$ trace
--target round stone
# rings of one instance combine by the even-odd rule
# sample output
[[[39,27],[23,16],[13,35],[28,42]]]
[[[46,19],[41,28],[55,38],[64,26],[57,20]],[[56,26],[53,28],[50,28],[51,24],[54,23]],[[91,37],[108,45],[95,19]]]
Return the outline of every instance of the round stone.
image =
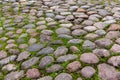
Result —
[[[91,78],[95,73],[96,72],[94,68],[90,66],[87,66],[83,68],[82,69],[80,73],[83,74],[81,75],[87,78]]]
[[[26,76],[29,78],[38,78],[40,75],[40,73],[38,69],[32,68],[33,69],[28,69],[26,73]]]
[[[60,73],[59,75],[55,77],[55,80],[72,80],[72,76],[70,74],[66,73]]]
[[[99,59],[95,54],[91,53],[84,53],[80,56],[80,60],[85,63],[92,64],[98,63],[99,61]]]
[[[67,65],[67,69],[71,72],[74,72],[78,70],[79,68],[80,70],[81,65],[79,61],[75,61],[73,62],[72,62]]]

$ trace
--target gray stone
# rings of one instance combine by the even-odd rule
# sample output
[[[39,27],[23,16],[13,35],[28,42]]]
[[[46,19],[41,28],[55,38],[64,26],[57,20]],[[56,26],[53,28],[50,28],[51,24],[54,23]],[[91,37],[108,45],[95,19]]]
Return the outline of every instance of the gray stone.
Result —
[[[24,28],[28,29],[33,28],[36,26],[33,24],[27,24],[29,25],[25,25]]]
[[[100,47],[108,48],[109,47],[113,44],[113,41],[109,39],[103,38],[101,39],[99,39],[94,42]]]
[[[81,67],[81,65],[79,61],[74,61],[70,63],[69,63],[66,68],[71,72],[74,72],[80,69]]]
[[[114,39],[112,40],[116,39],[120,37],[120,32],[118,31],[109,31],[105,36],[105,38],[112,39]]]
[[[97,49],[93,50],[93,53],[98,56],[101,57],[109,57],[110,56],[110,52],[108,50],[104,49]]]
[[[44,48],[37,53],[38,56],[42,54],[49,54],[54,52],[54,49],[51,47],[47,47],[45,48]]]
[[[52,63],[54,60],[54,58],[50,56],[47,56],[43,57],[40,61],[39,68],[43,69],[44,68],[48,65]]]
[[[55,77],[55,80],[72,80],[72,76],[70,74],[66,73],[60,73],[59,75]]]
[[[82,43],[83,40],[79,39],[72,39],[68,41],[68,44],[78,44]]]
[[[72,31],[72,35],[75,36],[79,36],[87,34],[88,33],[84,30],[80,29],[75,29],[77,30]]]
[[[8,64],[2,67],[2,71],[10,71],[18,69],[16,68],[18,67],[14,64]]]
[[[116,44],[115,44],[111,47],[110,51],[114,52],[115,53],[119,53],[120,51],[120,45]]]
[[[44,45],[40,44],[34,44],[29,47],[28,48],[29,51],[38,51],[44,47]]]
[[[65,55],[68,51],[68,50],[65,46],[61,46],[59,47],[55,50],[54,55],[57,57],[63,55]]]
[[[70,30],[66,28],[58,28],[57,30],[56,28],[56,33],[59,34],[70,34]]]
[[[119,80],[118,75],[118,73],[114,67],[109,65],[105,63],[101,63],[103,64],[99,64],[98,67],[98,76],[103,80]]]
[[[21,61],[27,59],[30,55],[30,53],[26,51],[22,52],[21,52],[18,56],[16,60],[19,61]]]
[[[52,80],[54,79],[50,76],[45,76],[43,77],[36,80]]]
[[[93,25],[99,29],[104,29],[107,25],[105,23],[101,22],[98,22]]]
[[[82,68],[81,72],[82,76],[86,77],[87,78],[91,78],[95,73],[96,72],[94,68],[90,66],[85,66],[87,67]]]
[[[6,57],[7,57],[7,53],[4,51],[0,51],[0,59],[2,59]]]
[[[55,64],[46,69],[47,74],[48,73],[55,72],[62,70],[64,68],[62,66],[58,64]]]
[[[83,49],[95,49],[96,46],[95,43],[92,42],[88,40],[85,40],[82,46]]]
[[[64,62],[73,60],[77,58],[78,58],[78,56],[74,54],[70,54],[62,56],[61,56],[57,58],[57,62]]]
[[[0,65],[4,65],[15,60],[17,56],[16,55],[12,55],[8,57],[1,60],[0,61]]]
[[[112,56],[112,57],[108,59],[108,63],[114,65],[112,66],[119,67],[120,65],[120,56]]]
[[[95,64],[99,62],[99,59],[95,54],[91,53],[84,53],[80,56],[80,60],[85,63],[91,64]]]
[[[105,35],[106,33],[104,30],[100,29],[98,30],[96,30],[95,33],[101,36]]]
[[[12,80],[21,79],[24,75],[24,71],[21,70],[21,71],[10,72],[10,73],[6,75],[5,80]]]
[[[34,65],[38,62],[39,58],[37,57],[32,57],[32,58],[26,61],[24,61],[21,65],[22,70],[23,69],[27,69]]]

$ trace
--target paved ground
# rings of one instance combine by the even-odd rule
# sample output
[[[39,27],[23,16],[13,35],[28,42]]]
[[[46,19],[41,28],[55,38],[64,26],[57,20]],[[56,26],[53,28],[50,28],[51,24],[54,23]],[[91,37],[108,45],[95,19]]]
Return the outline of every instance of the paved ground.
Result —
[[[2,0],[0,3],[0,80],[120,80],[120,7],[119,3],[120,1],[116,0],[76,0],[18,0]]]

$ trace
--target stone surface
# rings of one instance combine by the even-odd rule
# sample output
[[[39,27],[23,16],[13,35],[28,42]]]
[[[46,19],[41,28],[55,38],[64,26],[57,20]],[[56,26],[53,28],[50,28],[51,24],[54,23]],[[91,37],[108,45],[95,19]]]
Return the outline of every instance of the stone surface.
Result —
[[[54,55],[57,57],[63,55],[65,55],[68,51],[68,49],[64,46],[60,46],[62,47],[59,47],[55,50]]]
[[[113,66],[111,66],[105,63],[101,63],[103,64],[99,64],[98,67],[98,74],[101,79],[106,80],[112,80],[110,79],[115,80],[119,80],[118,75],[118,73]]]
[[[14,71],[16,72],[12,72],[7,75],[6,74],[5,80],[12,80],[21,79],[24,75],[24,71]]]
[[[109,39],[103,38],[104,39],[99,39],[95,41],[96,44],[101,47],[106,48],[110,47],[113,43],[114,42]]]
[[[82,69],[80,73],[83,74],[81,75],[87,78],[91,78],[95,73],[96,72],[94,68],[90,66],[87,66],[83,68]]]
[[[119,67],[120,65],[120,56],[114,56],[110,58],[109,57],[108,63],[114,65],[112,66]]]
[[[74,72],[78,70],[79,68],[80,70],[81,65],[79,61],[75,61],[73,62],[72,62],[67,65],[67,69],[71,72]]]
[[[78,56],[74,54],[69,54],[67,55],[61,56],[57,58],[57,62],[64,62],[73,60],[77,58]]]
[[[28,69],[26,73],[26,76],[29,78],[38,78],[40,75],[40,73],[38,69],[34,68],[30,69]]]
[[[111,47],[110,51],[111,51],[115,53],[116,53],[120,52],[120,45],[116,44],[115,44]]]
[[[60,73],[59,75],[55,77],[55,80],[72,80],[72,76],[70,74],[66,73]]]
[[[99,61],[99,59],[95,54],[91,53],[84,53],[80,56],[80,60],[85,63],[92,64],[98,63]]]
[[[44,67],[50,64],[54,61],[54,58],[50,56],[47,56],[43,57],[40,61],[39,68],[42,68],[40,69],[44,68],[46,68]]]
[[[32,57],[32,58],[26,61],[24,61],[21,65],[22,70],[23,69],[27,69],[36,64],[39,59],[38,57]]]
[[[62,70],[64,68],[62,66],[58,64],[55,64],[46,69],[47,74],[48,73],[55,72]]]

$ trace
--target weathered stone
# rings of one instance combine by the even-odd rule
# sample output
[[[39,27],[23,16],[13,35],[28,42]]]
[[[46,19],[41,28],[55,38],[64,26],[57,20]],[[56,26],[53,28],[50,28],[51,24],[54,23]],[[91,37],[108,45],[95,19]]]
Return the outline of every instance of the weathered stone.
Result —
[[[61,56],[57,58],[57,62],[64,62],[73,60],[77,58],[78,56],[74,54],[69,54],[67,55]]]
[[[109,58],[108,63],[114,65],[112,66],[119,67],[120,65],[120,56],[111,56],[113,57]]]
[[[52,80],[54,79],[50,76],[45,76],[43,77],[36,80]]]
[[[39,59],[38,57],[32,57],[32,58],[26,61],[24,61],[21,65],[22,70],[23,69],[27,69],[36,64]]]
[[[78,70],[79,68],[80,70],[81,65],[79,61],[74,61],[72,62],[67,65],[67,69],[71,72],[74,72]]]
[[[10,73],[6,75],[5,80],[12,80],[21,79],[24,75],[24,71],[21,70],[21,71],[10,72]]]
[[[68,49],[64,46],[60,46],[62,47],[58,47],[54,53],[55,56],[57,57],[63,55],[65,55],[68,51]]]
[[[110,56],[110,52],[108,50],[104,49],[96,49],[92,51],[94,52],[93,53],[99,57],[109,57]]]
[[[55,77],[55,80],[72,80],[72,76],[70,74],[66,73],[60,73],[59,75]]]
[[[30,53],[26,51],[22,52],[21,52],[18,56],[16,60],[19,61],[21,61],[27,59],[30,55]]]
[[[58,64],[55,64],[46,69],[47,74],[48,73],[55,72],[62,70],[64,68],[62,66]]]
[[[111,51],[115,53],[119,53],[120,51],[120,45],[116,44],[114,44],[110,50]]]
[[[96,72],[94,68],[90,66],[85,66],[87,67],[82,68],[81,72],[82,76],[86,77],[87,78],[91,78],[95,73]]]
[[[111,66],[105,63],[101,63],[103,64],[99,64],[98,67],[98,74],[101,79],[106,80],[119,80],[118,75],[118,73],[113,66]]]
[[[38,78],[40,75],[40,73],[38,69],[34,68],[30,69],[28,69],[26,73],[26,75],[28,78],[32,78],[33,79],[34,78]]]
[[[92,42],[88,40],[85,40],[82,46],[83,49],[95,49],[96,46],[95,43]]]
[[[84,53],[80,56],[80,60],[85,63],[92,64],[98,63],[99,61],[99,59],[95,54],[91,53]]]
[[[40,44],[34,44],[29,47],[28,48],[29,51],[38,51],[44,47],[44,45]]]
[[[8,57],[1,60],[0,61],[0,65],[4,65],[15,60],[17,56],[16,55],[12,55]]]
[[[42,68],[46,68],[44,67],[50,64],[54,61],[54,58],[50,56],[47,56],[43,57],[40,61],[39,68],[44,69]]]
[[[45,48],[44,48],[37,53],[38,56],[42,54],[49,54],[54,52],[54,49],[51,47],[47,47]]]
[[[103,38],[104,39],[99,39],[94,42],[98,45],[98,46],[106,48],[110,47],[113,43],[113,41],[109,39]]]

